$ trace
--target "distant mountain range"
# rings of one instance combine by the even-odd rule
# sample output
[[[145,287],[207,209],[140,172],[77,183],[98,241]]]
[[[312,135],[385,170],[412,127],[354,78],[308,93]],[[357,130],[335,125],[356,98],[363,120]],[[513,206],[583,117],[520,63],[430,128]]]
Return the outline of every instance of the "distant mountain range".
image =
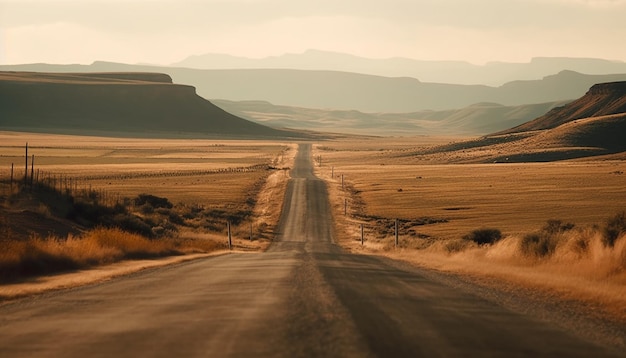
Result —
[[[90,65],[52,65],[40,64],[9,66],[0,66],[0,70],[10,71],[73,72],[157,72],[169,74],[175,82],[194,86],[200,96],[209,99],[224,99],[234,101],[260,100],[278,105],[322,109],[355,110],[363,112],[406,113],[427,110],[452,110],[466,107],[478,103],[494,103],[509,106],[572,100],[581,96],[595,83],[626,81],[626,74],[600,75],[588,75],[570,71],[562,71],[539,80],[513,81],[498,87],[433,83],[425,83],[413,78],[392,78],[344,72],[270,69],[256,70],[203,70],[168,67],[143,66],[101,62]]]
[[[566,104],[569,101],[562,101],[515,106],[504,106],[493,103],[479,103],[461,109],[440,111],[423,111],[408,113],[366,113],[354,110],[339,110],[306,108],[274,105],[263,101],[241,101],[213,100],[213,103],[223,109],[240,117],[273,127],[341,133],[389,135],[431,135],[444,134],[483,135],[507,129],[532,120],[546,113],[552,108]]]
[[[539,57],[525,63],[489,62],[482,66],[460,61],[427,61],[402,58],[370,59],[342,53],[312,50],[299,54],[292,54],[256,59],[219,54],[208,54],[192,56],[171,65],[175,67],[183,67],[199,69],[282,69],[325,70],[360,73],[388,77],[412,77],[424,82],[464,84],[480,84],[494,86],[517,80],[536,80],[566,70],[589,74],[601,74],[626,73],[626,62],[591,58]]]
[[[547,161],[599,156],[606,158],[623,158],[626,148],[626,81],[593,84],[581,98],[568,103],[557,102],[509,107],[493,103],[479,103],[457,110],[402,113],[364,113],[356,111],[326,110],[276,106],[266,102],[238,102],[218,101],[220,105],[242,115],[255,116],[258,122],[277,124],[296,124],[293,120],[311,124],[309,129],[328,130],[345,127],[367,130],[369,134],[388,134],[396,130],[402,135],[477,133],[492,128],[513,127],[471,141],[452,143],[445,146],[404,153],[400,155],[430,162],[492,162]],[[0,72],[0,129],[79,134],[94,134],[157,137],[284,138],[305,138],[310,136],[292,131],[279,130],[248,121],[225,111],[197,95],[191,86],[174,84],[169,75],[158,73],[68,73]]]
[[[192,86],[173,84],[169,75],[153,73],[61,73],[0,72],[0,128],[6,130],[40,131],[57,133],[130,135],[152,137],[192,136],[197,137],[205,136],[266,138],[293,137],[299,134],[274,129],[242,119],[224,111],[196,94]]]

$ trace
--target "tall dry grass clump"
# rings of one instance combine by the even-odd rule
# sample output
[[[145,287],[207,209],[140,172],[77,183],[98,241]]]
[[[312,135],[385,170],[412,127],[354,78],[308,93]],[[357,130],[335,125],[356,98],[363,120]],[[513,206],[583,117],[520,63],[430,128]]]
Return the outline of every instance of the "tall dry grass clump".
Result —
[[[2,243],[4,248],[0,255],[0,281],[8,281],[25,277],[85,268],[97,265],[110,263],[126,259],[152,258],[180,254],[173,241],[165,240],[150,240],[136,234],[126,232],[116,228],[97,228],[79,237],[70,236],[66,239],[51,237],[44,239],[36,236],[24,241],[8,240]]]
[[[469,247],[465,253],[474,256],[481,256],[499,263],[534,267],[564,274],[596,280],[604,280],[608,279],[626,283],[626,215],[620,213],[608,219],[603,227],[596,227],[576,228],[572,223],[564,223],[559,220],[549,220],[543,228],[536,232],[528,234],[522,237],[508,236],[491,245]]]

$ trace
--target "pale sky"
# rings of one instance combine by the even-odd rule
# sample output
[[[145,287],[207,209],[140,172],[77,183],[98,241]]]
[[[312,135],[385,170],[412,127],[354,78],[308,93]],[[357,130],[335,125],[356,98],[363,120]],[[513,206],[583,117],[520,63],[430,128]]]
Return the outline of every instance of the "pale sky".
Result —
[[[171,64],[192,55],[219,53],[256,58],[292,53],[301,53],[308,49],[342,52],[370,58],[403,57],[424,60],[458,60],[481,64],[491,61],[527,62],[533,57],[590,57],[626,61],[626,0],[302,0],[137,0],[123,1],[81,0],[65,1],[43,0],[0,0],[0,64],[16,64],[40,62],[88,64],[97,60],[133,63]]]

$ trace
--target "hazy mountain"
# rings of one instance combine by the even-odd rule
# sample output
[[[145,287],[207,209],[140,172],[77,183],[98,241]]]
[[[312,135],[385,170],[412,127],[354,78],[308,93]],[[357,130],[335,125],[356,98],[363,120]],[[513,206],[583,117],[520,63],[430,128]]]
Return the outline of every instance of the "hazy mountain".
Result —
[[[493,103],[479,103],[457,110],[435,111],[423,111],[408,113],[368,113],[352,110],[329,110],[275,105],[262,101],[241,101],[213,100],[214,104],[237,116],[258,122],[269,126],[332,132],[383,135],[462,134],[482,135],[509,128],[527,122],[544,114],[552,108],[565,104],[565,102],[555,102],[515,106],[504,106]]]
[[[28,70],[52,72],[161,72],[169,74],[175,82],[195,86],[199,95],[208,99],[225,99],[235,101],[259,100],[281,105],[298,107],[349,110],[365,112],[406,113],[425,110],[449,110],[467,107],[473,104],[487,102],[511,106],[569,100],[580,97],[595,83],[626,80],[626,74],[606,75],[586,75],[570,71],[563,71],[540,80],[516,81],[497,87],[478,85],[459,85],[421,82],[413,78],[393,78],[344,72],[266,69],[262,70],[207,70],[129,65],[103,62],[97,62],[91,65],[42,65],[0,66],[0,70]]]
[[[533,59],[527,63],[490,62],[482,66],[460,61],[427,61],[402,58],[370,59],[347,54],[314,50],[309,50],[300,54],[292,54],[256,59],[219,54],[208,54],[191,56],[171,65],[175,67],[185,67],[199,69],[281,69],[326,70],[360,73],[388,77],[413,77],[425,82],[464,84],[480,84],[498,86],[511,81],[540,79],[546,76],[566,70],[589,74],[601,74],[626,73],[626,62],[589,58],[542,57]]]
[[[84,133],[104,132],[119,133],[133,133],[140,136],[174,136],[179,135],[269,137],[286,136],[291,134],[247,121],[226,112],[196,94],[194,87],[174,84],[168,75],[155,73],[64,73],[0,72],[0,129]]]

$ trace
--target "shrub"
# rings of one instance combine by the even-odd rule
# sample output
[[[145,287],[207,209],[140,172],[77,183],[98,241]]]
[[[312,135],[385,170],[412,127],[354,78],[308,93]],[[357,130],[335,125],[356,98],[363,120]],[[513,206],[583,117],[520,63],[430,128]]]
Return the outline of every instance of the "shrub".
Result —
[[[184,225],[186,224],[184,220],[179,214],[172,212],[170,212],[168,216],[169,221],[172,223],[179,225]]]
[[[145,214],[145,215],[154,213],[155,210],[153,206],[149,203],[145,203],[139,207],[139,211],[143,214]]]
[[[141,206],[145,204],[148,204],[154,208],[166,208],[171,209],[174,205],[166,198],[160,197],[148,194],[141,194],[136,198],[134,200],[134,204],[137,206]]]
[[[540,231],[536,233],[532,233],[524,236],[520,243],[520,248],[523,254],[527,256],[543,257],[550,256],[554,253],[559,243],[562,239],[561,234],[572,229],[576,226],[571,223],[564,223],[560,220],[550,219],[546,223]]]
[[[119,214],[114,216],[108,226],[113,226],[118,228],[122,230],[138,234],[150,238],[154,237],[152,226],[145,222],[139,217],[135,215],[129,214]]]
[[[502,239],[502,235],[500,230],[491,228],[484,228],[478,229],[473,231],[469,234],[463,237],[464,240],[472,241],[479,245],[488,244],[492,244]]]
[[[111,208],[95,203],[92,203],[81,201],[77,201],[74,205],[71,211],[67,214],[66,218],[71,220],[86,221],[92,224],[98,223],[102,217],[109,216],[115,214],[115,210]]]
[[[612,217],[608,219],[603,230],[603,239],[605,245],[612,247],[614,246],[615,242],[621,234],[626,233],[626,212],[621,212]]]
[[[556,248],[558,241],[554,235],[548,235],[545,233],[533,233],[531,234],[525,235],[520,244],[522,253],[527,256],[545,257],[553,254]]]
[[[567,231],[572,230],[575,226],[575,225],[571,223],[564,223],[560,220],[556,220],[552,219],[547,221],[546,225],[542,228],[542,232],[543,232],[548,235],[553,235]]]

